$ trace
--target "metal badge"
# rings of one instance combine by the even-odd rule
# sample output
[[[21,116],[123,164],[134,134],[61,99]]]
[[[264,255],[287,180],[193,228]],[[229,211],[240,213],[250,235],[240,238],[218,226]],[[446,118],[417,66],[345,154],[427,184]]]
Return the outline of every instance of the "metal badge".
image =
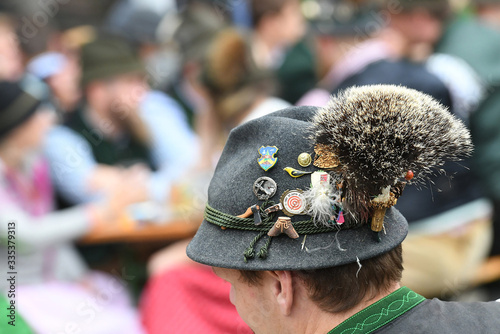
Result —
[[[286,190],[282,195],[280,199],[282,206],[282,211],[288,216],[298,215],[305,213],[307,205],[306,204],[306,200],[303,194],[303,191],[299,189],[293,190]]]
[[[301,177],[301,176],[310,174],[313,172],[302,171],[295,169],[291,167],[287,167],[283,169],[292,177],[295,178]]]
[[[282,204],[280,203],[273,205],[264,210],[265,214],[268,214],[282,210]]]
[[[284,233],[289,237],[293,239],[297,239],[299,236],[295,229],[294,228],[291,222],[291,218],[287,217],[279,217],[277,221],[269,231],[268,236],[274,237]]]
[[[267,200],[273,196],[275,195],[277,189],[277,185],[275,181],[269,177],[263,176],[265,177],[260,177],[254,182],[253,187],[253,191],[259,200]]]
[[[307,167],[311,164],[312,160],[312,158],[310,154],[305,152],[303,153],[301,153],[298,157],[298,162],[301,167]]]
[[[271,168],[276,164],[278,158],[275,158],[273,155],[277,153],[278,149],[276,146],[262,146],[259,148],[259,152],[262,156],[257,160],[259,165],[264,171],[268,171]]]

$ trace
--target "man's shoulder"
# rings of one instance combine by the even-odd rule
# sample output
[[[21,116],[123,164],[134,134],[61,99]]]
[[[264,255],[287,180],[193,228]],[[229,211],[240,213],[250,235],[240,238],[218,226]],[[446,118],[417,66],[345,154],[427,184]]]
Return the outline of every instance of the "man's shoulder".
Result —
[[[494,330],[500,328],[500,302],[474,302],[470,303],[450,302],[446,302],[436,299],[432,299],[423,302],[411,310],[380,329],[375,333],[401,333],[406,332],[414,334],[421,333],[479,333],[490,334]]]

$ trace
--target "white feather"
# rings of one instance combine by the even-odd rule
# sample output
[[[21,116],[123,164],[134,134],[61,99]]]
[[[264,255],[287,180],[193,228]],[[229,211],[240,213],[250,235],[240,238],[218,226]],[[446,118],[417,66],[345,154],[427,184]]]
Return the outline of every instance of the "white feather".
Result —
[[[323,183],[321,184],[317,184],[304,192],[304,195],[308,204],[308,209],[307,214],[313,218],[314,222],[326,225],[332,225],[329,222],[335,213],[334,206],[340,206],[340,197],[331,183]]]

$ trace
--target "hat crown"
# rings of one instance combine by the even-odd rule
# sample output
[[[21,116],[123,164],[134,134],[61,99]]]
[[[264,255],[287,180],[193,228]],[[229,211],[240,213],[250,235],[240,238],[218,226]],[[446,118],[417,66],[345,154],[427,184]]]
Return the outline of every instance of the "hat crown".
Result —
[[[253,184],[260,177],[266,176],[271,178],[277,183],[278,187],[276,194],[268,199],[275,203],[279,202],[281,194],[288,189],[306,189],[310,184],[310,179],[305,177],[295,179],[289,176],[283,169],[289,167],[311,172],[317,169],[311,165],[305,168],[299,165],[297,159],[301,153],[306,152],[313,154],[313,144],[305,135],[311,124],[306,120],[312,118],[317,108],[311,107],[298,107],[284,110],[246,123],[232,130],[222,154],[209,187],[208,204],[217,209],[232,215],[238,215],[244,212],[246,208],[259,202],[253,191]],[[277,162],[272,168],[266,171],[259,167],[258,160],[260,156],[259,149],[263,146],[275,146],[279,149],[275,155]],[[293,216],[292,221],[308,218],[307,216]]]
[[[102,38],[84,45],[81,50],[82,84],[85,85],[94,80],[104,79],[119,75],[136,72],[142,72],[144,69],[140,61],[136,56],[130,46],[125,42],[118,38],[106,37]]]
[[[41,102],[31,95],[27,93],[20,87],[18,83],[4,81],[0,81],[0,138],[2,138],[15,128],[22,124],[25,121],[33,114]]]

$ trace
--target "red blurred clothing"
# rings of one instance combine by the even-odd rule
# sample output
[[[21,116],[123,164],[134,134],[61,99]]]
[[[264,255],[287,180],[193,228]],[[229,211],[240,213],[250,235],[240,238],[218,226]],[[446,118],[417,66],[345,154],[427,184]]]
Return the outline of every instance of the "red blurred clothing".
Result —
[[[238,314],[235,307],[229,300],[230,284],[215,275],[210,267],[198,265],[185,265],[168,270],[155,276],[151,277],[145,290],[140,305],[140,311],[144,327],[149,334],[180,333],[227,334],[252,334],[252,330],[245,324]]]

